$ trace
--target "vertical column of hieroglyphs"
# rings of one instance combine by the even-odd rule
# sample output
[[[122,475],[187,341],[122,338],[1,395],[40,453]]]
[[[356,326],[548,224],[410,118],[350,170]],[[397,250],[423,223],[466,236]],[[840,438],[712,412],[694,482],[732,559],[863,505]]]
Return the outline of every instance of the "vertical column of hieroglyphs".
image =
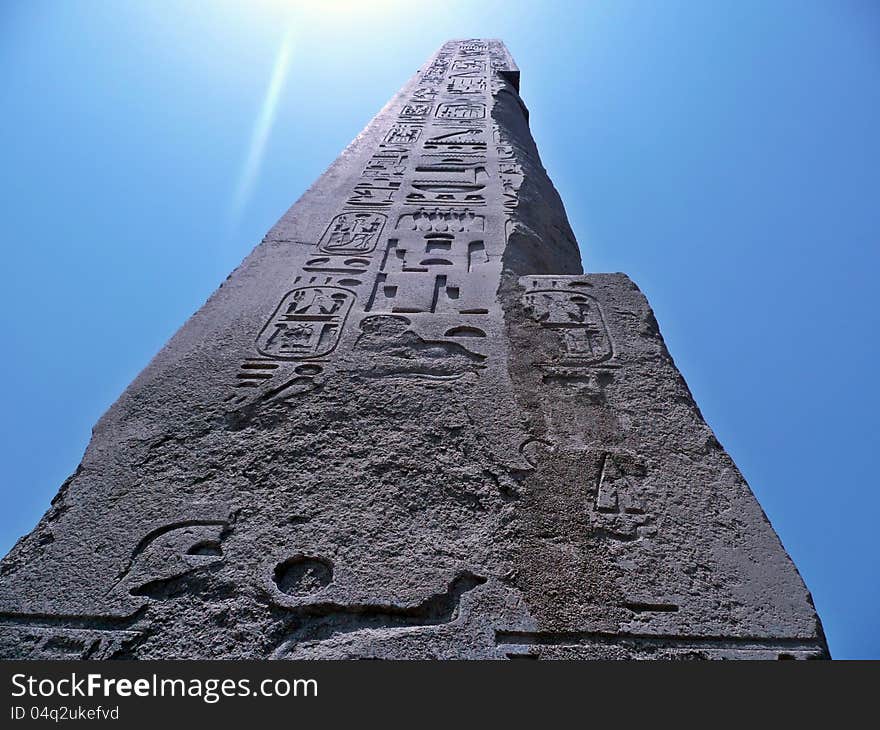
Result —
[[[505,242],[509,235],[515,209],[518,207],[518,192],[524,178],[524,171],[519,159],[528,156],[528,151],[514,140],[509,138],[498,124],[493,122],[492,128],[494,151],[497,157],[497,171],[501,194],[501,207],[504,218],[504,232]],[[509,66],[509,58],[503,44],[497,41],[489,41],[490,64],[492,72],[491,79],[491,93],[496,96],[508,83],[501,75]]]
[[[426,377],[457,378],[481,366],[480,339],[487,337],[487,319],[494,304],[504,237],[504,218],[490,202],[498,199],[499,176],[491,145],[491,63],[489,43],[482,40],[446,43],[409,85],[338,211],[328,220],[321,238],[314,242],[286,292],[255,339],[254,352],[243,360],[226,401],[235,408],[255,396],[265,399],[301,393],[335,360],[347,329],[354,336],[371,333],[377,324],[411,330],[431,342],[447,341],[470,357],[454,359],[436,372],[412,373]]]
[[[404,180],[399,206],[393,211],[377,275],[365,309],[366,317],[360,328],[369,335],[383,323],[400,328],[408,327],[424,340],[457,342],[476,357],[462,359],[459,367],[449,365],[438,370],[419,365],[420,371],[411,373],[425,377],[456,378],[477,366],[481,358],[480,339],[486,337],[498,278],[499,237],[497,212],[490,203],[496,199],[489,150],[490,104],[488,46],[483,40],[447,43],[420,76],[409,101],[403,106],[400,123],[394,125],[385,140],[387,145],[403,139],[413,141],[412,160]],[[417,114],[420,125],[406,119]]]

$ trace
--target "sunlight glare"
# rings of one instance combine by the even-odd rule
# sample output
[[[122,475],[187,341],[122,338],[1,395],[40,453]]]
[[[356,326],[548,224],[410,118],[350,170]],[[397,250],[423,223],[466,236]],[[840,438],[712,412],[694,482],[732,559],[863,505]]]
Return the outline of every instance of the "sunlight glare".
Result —
[[[267,143],[276,115],[279,100],[289,68],[292,42],[292,29],[288,29],[281,43],[267,90],[254,127],[248,152],[234,197],[232,210],[233,222],[237,222],[245,205],[249,199],[263,160]]]

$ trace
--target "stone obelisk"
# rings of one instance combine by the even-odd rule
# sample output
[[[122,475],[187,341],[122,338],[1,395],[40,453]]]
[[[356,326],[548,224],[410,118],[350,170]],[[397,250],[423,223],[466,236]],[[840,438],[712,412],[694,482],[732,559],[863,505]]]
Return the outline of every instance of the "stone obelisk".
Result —
[[[808,591],[745,481],[707,426],[664,345],[651,309],[635,284],[623,274],[583,274],[577,243],[531,137],[515,64],[499,40],[448,41],[386,106],[142,372],[97,424],[83,460],[37,526],[0,563],[0,656],[42,658],[798,658],[827,656],[827,646]]]

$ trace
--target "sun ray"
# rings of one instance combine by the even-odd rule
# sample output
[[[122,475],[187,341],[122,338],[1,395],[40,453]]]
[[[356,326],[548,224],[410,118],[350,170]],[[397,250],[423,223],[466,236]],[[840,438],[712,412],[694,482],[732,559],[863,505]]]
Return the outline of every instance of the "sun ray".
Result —
[[[288,28],[280,45],[266,93],[254,126],[248,150],[234,195],[232,207],[232,222],[237,222],[253,191],[264,157],[269,136],[277,114],[278,104],[286,79],[290,64],[293,36],[292,28]]]

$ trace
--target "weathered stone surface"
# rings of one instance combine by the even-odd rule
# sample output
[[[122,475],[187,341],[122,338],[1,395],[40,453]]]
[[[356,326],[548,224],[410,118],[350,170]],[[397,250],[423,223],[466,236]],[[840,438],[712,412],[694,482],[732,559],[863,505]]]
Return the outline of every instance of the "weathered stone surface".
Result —
[[[82,462],[31,535],[22,538],[0,565],[0,655],[5,657],[544,658],[762,658],[827,656],[827,649],[809,594],[741,475],[705,423],[665,347],[647,300],[623,274],[582,274],[577,244],[531,138],[515,65],[499,41],[449,41],[409,82],[144,370],[99,422]]]

